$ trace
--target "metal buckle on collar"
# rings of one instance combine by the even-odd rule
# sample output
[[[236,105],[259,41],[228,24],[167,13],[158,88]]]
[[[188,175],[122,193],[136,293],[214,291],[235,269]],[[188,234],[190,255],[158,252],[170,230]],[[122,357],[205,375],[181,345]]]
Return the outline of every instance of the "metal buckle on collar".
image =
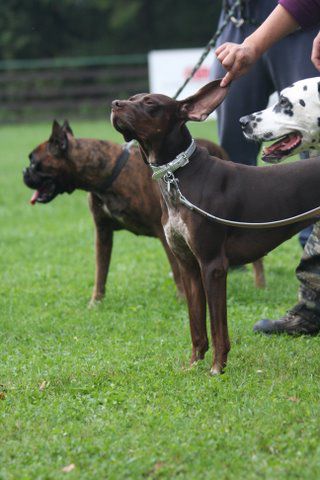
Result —
[[[160,166],[150,164],[153,173],[152,178],[156,180],[162,178],[168,173],[172,173],[178,169],[188,164],[190,157],[194,152],[197,146],[193,138],[191,143],[187,150],[179,154],[175,159],[168,163]]]

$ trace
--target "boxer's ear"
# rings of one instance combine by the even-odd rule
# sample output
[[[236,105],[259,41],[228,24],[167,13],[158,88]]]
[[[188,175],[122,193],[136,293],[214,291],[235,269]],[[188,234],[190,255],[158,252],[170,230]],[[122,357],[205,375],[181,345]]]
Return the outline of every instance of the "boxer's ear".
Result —
[[[69,133],[70,135],[74,136],[73,132],[68,121],[69,120],[65,120],[62,126],[62,129]]]
[[[60,153],[65,153],[68,147],[68,141],[66,132],[63,129],[55,119],[53,122],[51,135],[49,139],[49,143],[53,145],[58,149]]]
[[[190,120],[193,121],[203,121],[220,105],[226,96],[229,88],[220,86],[221,79],[219,79],[209,83],[203,87],[195,94],[179,102],[180,117],[186,121]]]
[[[57,120],[55,119],[53,120],[52,129],[52,134],[54,134],[58,132],[58,130],[59,132],[61,128]]]

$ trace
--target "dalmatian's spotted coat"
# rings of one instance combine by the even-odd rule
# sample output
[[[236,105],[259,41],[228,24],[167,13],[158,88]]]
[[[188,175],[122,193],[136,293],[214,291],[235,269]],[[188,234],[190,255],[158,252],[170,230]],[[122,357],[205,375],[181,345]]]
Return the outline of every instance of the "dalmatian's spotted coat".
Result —
[[[277,104],[267,109],[241,118],[240,121],[244,134],[248,139],[261,142],[263,141],[278,140],[270,146],[263,149],[263,160],[272,163],[278,163],[284,158],[306,150],[320,150],[320,76],[299,81],[281,91]]]

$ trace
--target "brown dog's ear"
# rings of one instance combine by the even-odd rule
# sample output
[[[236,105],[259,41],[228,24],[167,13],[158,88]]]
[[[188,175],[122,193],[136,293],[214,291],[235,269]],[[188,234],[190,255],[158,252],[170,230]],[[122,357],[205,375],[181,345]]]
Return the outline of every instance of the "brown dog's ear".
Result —
[[[69,133],[70,135],[74,136],[73,132],[69,124],[68,120],[65,120],[62,126],[62,129]]]
[[[59,131],[60,131],[61,128],[57,120],[55,119],[53,120],[52,129],[52,134],[57,133]]]
[[[61,153],[65,153],[68,147],[68,141],[66,133],[56,120],[54,120],[53,123],[52,128],[52,132],[50,137],[49,142],[57,147]]]
[[[195,94],[179,102],[181,116],[185,121],[189,120],[194,121],[202,121],[206,119],[210,113],[212,113],[222,102],[226,96],[229,88],[220,86],[221,79],[218,79],[209,83],[203,87]]]

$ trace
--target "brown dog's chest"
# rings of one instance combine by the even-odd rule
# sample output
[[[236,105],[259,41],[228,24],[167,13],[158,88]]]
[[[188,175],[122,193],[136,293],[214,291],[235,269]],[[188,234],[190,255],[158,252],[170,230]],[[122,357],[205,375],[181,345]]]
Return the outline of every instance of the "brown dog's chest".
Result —
[[[192,241],[189,227],[181,214],[179,206],[171,195],[168,194],[165,187],[161,184],[161,190],[163,199],[164,213],[162,220],[164,230],[167,242],[174,253],[181,258],[188,258],[192,253]]]
[[[112,221],[116,230],[126,229],[137,235],[154,236],[153,225],[146,222],[140,211],[134,208],[129,199],[117,195],[113,192],[99,196],[101,202],[100,207],[102,214]]]

